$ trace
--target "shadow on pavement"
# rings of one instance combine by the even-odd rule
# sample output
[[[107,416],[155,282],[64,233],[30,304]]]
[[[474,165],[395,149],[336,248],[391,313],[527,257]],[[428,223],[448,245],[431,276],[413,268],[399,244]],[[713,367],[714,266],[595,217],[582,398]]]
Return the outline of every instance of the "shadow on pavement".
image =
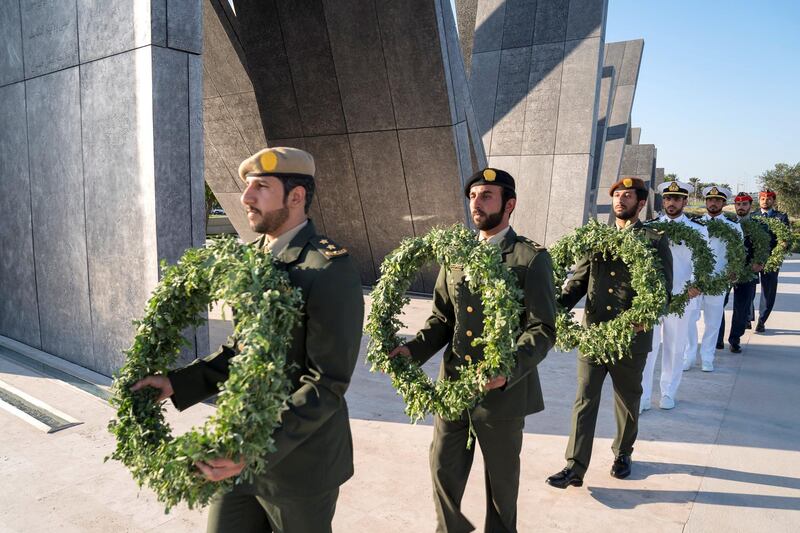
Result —
[[[591,496],[600,503],[612,509],[632,509],[641,505],[669,503],[673,504],[702,503],[735,507],[789,510],[795,510],[800,508],[800,498],[780,496],[757,495],[744,493],[710,492],[655,490],[639,490],[593,487],[588,487]]]
[[[800,490],[800,478],[743,471],[700,465],[639,461],[634,461],[633,470],[629,480],[643,480],[652,476],[684,474],[694,476],[720,479],[725,480]]]

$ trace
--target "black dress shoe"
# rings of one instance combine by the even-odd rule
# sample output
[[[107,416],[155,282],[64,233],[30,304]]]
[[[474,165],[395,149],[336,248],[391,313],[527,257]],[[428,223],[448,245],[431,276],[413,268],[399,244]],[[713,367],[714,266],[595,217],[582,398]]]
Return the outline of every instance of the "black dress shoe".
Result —
[[[610,474],[614,477],[620,479],[624,479],[628,477],[631,473],[631,455],[621,455],[616,457],[614,462],[612,466]]]
[[[571,485],[579,487],[582,486],[583,482],[582,477],[578,476],[571,468],[564,468],[563,470],[547,478],[545,483],[557,488],[564,489]]]
[[[760,323],[758,323],[755,329],[755,332],[758,333],[763,333],[765,332],[765,328],[764,324]]]
[[[740,353],[742,352],[741,348],[739,344],[735,344],[731,343],[730,346],[730,352],[735,353]]]
[[[719,349],[724,349],[724,343],[720,342],[719,341],[716,345],[716,349],[721,350]]]

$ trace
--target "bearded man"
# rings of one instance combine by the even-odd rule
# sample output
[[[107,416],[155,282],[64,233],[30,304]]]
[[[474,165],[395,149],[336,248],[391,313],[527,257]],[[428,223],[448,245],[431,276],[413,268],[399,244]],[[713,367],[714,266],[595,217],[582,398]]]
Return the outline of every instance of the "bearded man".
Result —
[[[525,416],[543,410],[544,406],[537,368],[555,342],[555,295],[551,257],[545,248],[515,233],[508,223],[516,204],[515,183],[511,174],[496,168],[487,168],[472,175],[465,188],[473,223],[479,231],[478,239],[499,248],[504,264],[513,272],[524,295],[519,320],[521,334],[516,340],[516,367],[509,376],[498,375],[488,382],[484,399],[469,412],[465,411],[458,420],[445,420],[438,416],[434,417],[434,435],[430,450],[430,462],[438,533],[470,532],[475,528],[462,513],[460,507],[473,459],[475,447],[467,448],[470,419],[484,458],[486,497],[485,532],[516,532],[517,502],[520,472],[520,455]],[[394,350],[389,356],[408,356],[421,365],[445,347],[439,378],[457,378],[459,366],[483,359],[483,346],[472,346],[472,339],[482,336],[484,316],[480,294],[469,290],[462,266],[452,265],[440,270],[435,287],[431,316],[415,338]]]
[[[275,147],[262,150],[240,163],[239,176],[246,186],[241,197],[251,229],[264,235],[251,245],[272,255],[279,267],[287,272],[291,285],[303,291],[302,317],[293,329],[286,367],[292,386],[279,426],[274,432],[275,450],[267,456],[267,470],[250,483],[237,483],[229,492],[215,496],[209,510],[208,533],[330,533],[340,486],[353,475],[352,441],[345,395],[359,352],[363,314],[363,297],[360,276],[346,250],[318,234],[308,214],[315,189],[315,164],[312,156],[305,151],[287,147]],[[151,386],[160,390],[159,401],[170,398],[177,409],[183,410],[217,393],[220,384],[226,380],[231,359],[238,355],[236,338],[216,352],[185,367],[171,371],[166,375],[148,376],[134,385],[133,390]],[[198,471],[210,481],[218,481],[239,475],[247,465],[241,458],[221,457],[196,464]]]

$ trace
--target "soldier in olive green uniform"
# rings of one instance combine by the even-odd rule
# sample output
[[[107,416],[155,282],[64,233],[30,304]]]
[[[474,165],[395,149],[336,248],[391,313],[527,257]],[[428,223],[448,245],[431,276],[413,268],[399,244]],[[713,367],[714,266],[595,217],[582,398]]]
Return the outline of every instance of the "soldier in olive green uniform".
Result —
[[[629,476],[631,469],[631,456],[638,429],[639,404],[642,393],[642,374],[652,342],[652,329],[645,331],[639,328],[630,346],[631,356],[611,364],[604,364],[579,356],[577,365],[578,387],[573,412],[571,433],[566,452],[567,466],[560,472],[548,478],[547,483],[558,488],[565,488],[570,485],[580,486],[589,465],[602,387],[606,375],[610,373],[614,388],[615,415],[617,423],[617,434],[611,448],[616,457],[610,475],[621,479]],[[584,322],[587,326],[611,320],[630,307],[635,294],[628,269],[620,259],[605,259],[600,253],[580,260],[573,276],[562,292],[559,303],[570,310],[587,295]],[[644,227],[637,216],[646,203],[648,190],[642,179],[624,178],[610,187],[617,228],[622,231],[641,231],[656,248],[666,283],[666,293],[671,295],[672,281],[672,260],[668,240],[655,231]]]
[[[516,508],[520,471],[520,454],[525,416],[542,410],[544,406],[537,368],[555,342],[555,296],[551,258],[546,250],[530,240],[515,233],[507,223],[516,202],[513,177],[500,169],[486,169],[472,176],[465,189],[475,225],[481,230],[480,238],[500,247],[504,264],[514,273],[524,294],[524,310],[520,316],[521,334],[517,340],[516,367],[511,376],[497,376],[490,381],[486,397],[469,413],[484,457],[486,497],[486,532],[516,532]],[[469,292],[461,266],[440,269],[434,292],[432,315],[414,339],[392,352],[410,356],[421,365],[445,346],[439,379],[458,377],[457,366],[483,358],[482,347],[470,345],[483,331],[483,308],[480,295]],[[466,411],[459,420],[449,421],[435,416],[433,441],[430,450],[430,460],[438,525],[437,532],[471,532],[474,528],[459,509],[473,459],[474,447],[467,449],[469,421]]]
[[[267,457],[269,469],[251,484],[239,484],[231,491],[215,498],[210,509],[208,530],[214,532],[329,532],[340,485],[353,475],[352,443],[345,394],[358,356],[363,316],[363,298],[360,277],[345,249],[318,235],[313,224],[306,215],[314,190],[314,161],[308,153],[291,148],[264,149],[243,162],[239,169],[240,176],[248,185],[242,197],[252,229],[264,235],[252,245],[271,250],[291,281],[303,294],[302,317],[292,333],[292,343],[286,360],[292,388],[280,425],[273,434],[277,450]],[[184,368],[169,372],[167,376],[150,376],[134,387],[149,385],[162,389],[161,397],[170,397],[177,408],[182,410],[218,392],[218,385],[227,379],[229,360],[238,353],[233,342],[215,353]],[[239,474],[244,466],[227,457],[197,465],[207,478],[216,481]]]

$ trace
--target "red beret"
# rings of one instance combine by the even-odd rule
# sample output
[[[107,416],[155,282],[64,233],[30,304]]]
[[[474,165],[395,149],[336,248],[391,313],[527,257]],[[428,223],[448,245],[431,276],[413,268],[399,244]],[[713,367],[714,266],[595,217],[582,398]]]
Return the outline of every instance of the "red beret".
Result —
[[[735,202],[741,202],[746,201],[753,202],[753,198],[747,193],[743,192],[739,192],[734,199]]]
[[[760,197],[769,197],[776,198],[776,194],[774,191],[768,190],[763,190],[765,191],[760,191],[759,196]]]

